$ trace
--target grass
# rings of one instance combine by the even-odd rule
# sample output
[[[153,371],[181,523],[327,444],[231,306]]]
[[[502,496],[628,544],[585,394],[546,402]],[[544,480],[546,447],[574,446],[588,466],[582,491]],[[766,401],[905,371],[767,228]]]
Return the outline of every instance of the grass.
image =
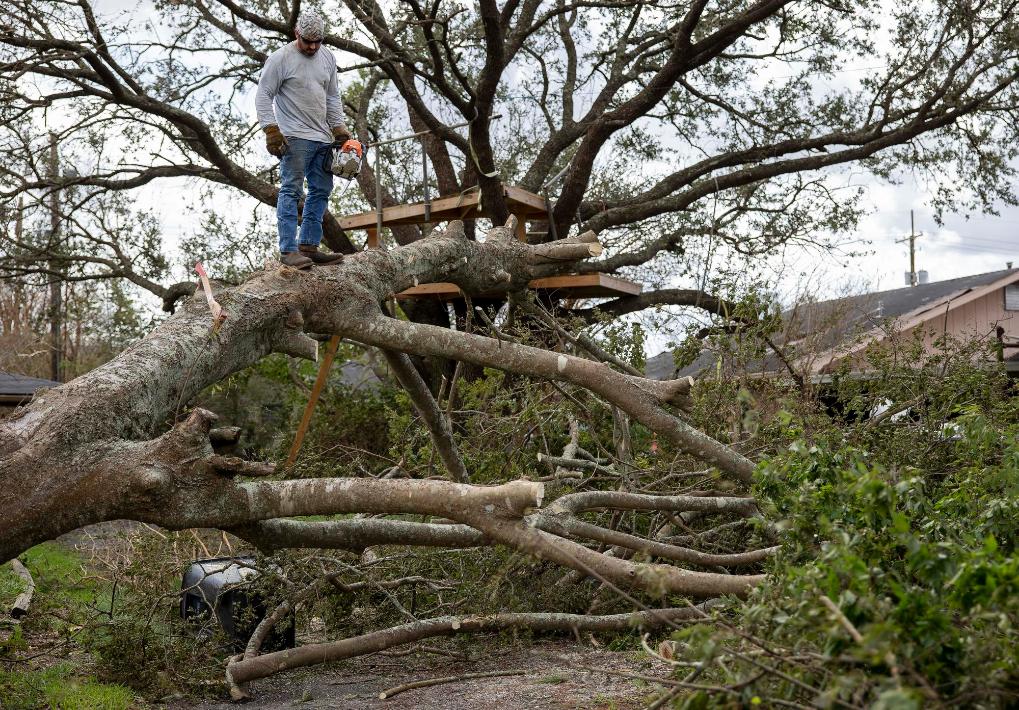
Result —
[[[552,674],[542,677],[537,680],[538,683],[549,684],[560,684],[566,681],[567,679],[565,676],[557,674]]]
[[[121,685],[103,684],[75,677],[73,668],[68,664],[60,664],[44,669],[18,671],[0,671],[0,694],[5,710],[32,710],[43,707],[59,710],[118,710],[130,708],[134,703],[133,694]]]
[[[79,608],[94,604],[103,594],[105,590],[99,585],[84,579],[80,557],[72,550],[56,542],[47,542],[32,548],[21,555],[22,561],[32,574],[36,585],[36,594],[58,606]]]
[[[80,671],[72,663],[64,662],[45,668],[31,668],[14,660],[19,652],[29,650],[31,638],[40,633],[45,635],[55,631],[67,631],[99,603],[109,599],[109,589],[85,577],[79,556],[73,551],[55,542],[48,542],[26,551],[19,557],[32,574],[36,588],[29,613],[21,625],[15,626],[0,645],[0,654],[6,662],[0,665],[0,706],[5,710],[48,708],[59,710],[116,710],[135,706],[133,693],[121,685],[100,683],[80,675]],[[0,567],[0,602],[6,605],[25,589],[23,582],[6,564]]]
[[[24,591],[25,585],[22,579],[17,575],[13,571],[9,565],[4,565],[0,567],[0,603],[7,606],[14,601],[16,597]]]

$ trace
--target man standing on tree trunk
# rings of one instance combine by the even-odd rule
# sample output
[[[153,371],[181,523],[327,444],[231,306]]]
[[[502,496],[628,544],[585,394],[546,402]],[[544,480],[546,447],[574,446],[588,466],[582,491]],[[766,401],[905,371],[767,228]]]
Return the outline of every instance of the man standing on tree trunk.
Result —
[[[324,35],[324,21],[316,12],[306,11],[299,16],[295,29],[295,40],[270,55],[263,68],[256,96],[257,118],[265,134],[268,153],[281,158],[281,187],[277,201],[279,243],[282,264],[305,269],[313,264],[333,264],[342,261],[342,255],[318,251],[323,234],[322,221],[333,185],[333,176],[329,170],[332,142],[349,140],[351,136],[343,121],[338,86],[336,62],[331,52],[321,46]],[[306,178],[308,187],[298,241],[298,216]]]

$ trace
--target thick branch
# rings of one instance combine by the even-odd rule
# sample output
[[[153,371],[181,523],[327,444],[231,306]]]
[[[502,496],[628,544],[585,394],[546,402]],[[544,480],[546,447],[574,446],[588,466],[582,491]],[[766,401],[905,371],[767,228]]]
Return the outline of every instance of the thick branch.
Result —
[[[404,353],[385,350],[383,352],[387,362],[408,394],[415,407],[428,429],[437,452],[454,480],[465,483],[469,482],[470,477],[457,448],[449,422],[443,415],[429,389],[408,356]]]
[[[682,620],[700,618],[703,613],[694,608],[674,608],[603,616],[545,613],[511,613],[486,616],[442,617],[413,623],[334,642],[304,645],[299,648],[231,661],[227,673],[232,689],[257,679],[295,668],[335,661],[371,653],[432,637],[465,633],[494,632],[512,628],[530,629],[534,631],[591,632],[623,631],[635,628],[652,628]]]
[[[427,356],[438,356],[550,379],[567,381],[595,392],[622,409],[649,428],[666,436],[683,450],[714,465],[743,482],[750,482],[754,465],[739,453],[720,443],[664,410],[645,387],[653,387],[650,381],[617,373],[606,365],[568,355],[466,333],[451,331],[431,326],[399,321],[379,315],[359,325],[358,333],[349,335],[367,344]]]
[[[322,522],[310,522],[282,519],[265,520],[257,523],[232,529],[233,533],[249,541],[266,553],[287,548],[309,548],[342,549],[358,552],[375,545],[401,545],[454,548],[463,548],[489,545],[490,541],[478,530],[462,524],[437,524],[373,518],[360,518],[346,520]]]

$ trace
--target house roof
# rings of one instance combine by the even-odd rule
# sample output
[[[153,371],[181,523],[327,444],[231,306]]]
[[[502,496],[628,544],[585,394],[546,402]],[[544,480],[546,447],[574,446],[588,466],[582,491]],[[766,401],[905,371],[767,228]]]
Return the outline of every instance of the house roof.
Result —
[[[13,400],[20,399],[27,402],[38,389],[58,386],[60,383],[55,381],[24,376],[0,371],[0,398],[7,400]]]
[[[782,313],[785,331],[779,339],[786,350],[795,353],[796,345],[810,336],[810,351],[823,354],[812,357],[811,370],[819,371],[827,364],[880,337],[880,326],[890,320],[895,320],[899,330],[905,330],[930,317],[930,311],[948,306],[952,308],[1019,279],[1019,269],[1008,269],[931,283],[797,305]],[[648,359],[646,370],[648,377],[656,379],[697,375],[707,369],[715,367],[717,356],[712,350],[704,349],[690,365],[676,371],[672,351],[666,351]],[[766,357],[748,365],[749,372],[773,372],[783,370],[784,365],[775,354],[769,353]],[[866,333],[871,336],[862,339],[865,343],[846,347],[847,340]]]
[[[906,287],[819,302],[817,307],[827,307],[831,310],[857,311],[860,319],[866,318],[873,326],[889,318],[896,318],[924,308],[938,305],[962,296],[978,288],[992,285],[1010,275],[1019,276],[1019,269],[1009,269],[924,284],[913,287]]]

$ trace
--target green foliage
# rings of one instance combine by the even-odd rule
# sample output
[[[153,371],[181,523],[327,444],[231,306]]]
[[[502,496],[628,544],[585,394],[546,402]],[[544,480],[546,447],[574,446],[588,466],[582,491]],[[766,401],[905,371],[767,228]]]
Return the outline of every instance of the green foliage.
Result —
[[[179,593],[183,569],[195,558],[211,556],[192,545],[199,537],[185,532],[165,535],[128,534],[118,542],[124,547],[121,555],[103,563],[96,575],[116,585],[116,595],[110,597],[104,613],[93,616],[84,630],[82,642],[94,657],[96,673],[100,680],[123,685],[149,698],[159,698],[173,693],[186,692],[202,694],[217,690],[228,650],[216,624],[208,621],[187,625],[179,618]]]
[[[643,370],[645,365],[645,350],[646,334],[641,323],[634,321],[629,322],[621,321],[611,321],[603,330],[602,334],[605,350],[639,370]]]
[[[725,685],[741,684],[740,696],[745,702],[750,694],[829,706],[840,702],[877,707],[915,707],[937,701],[996,707],[1010,704],[1019,690],[1019,437],[1013,402],[986,413],[972,407],[956,420],[959,440],[942,441],[944,469],[934,470],[895,460],[879,436],[859,436],[860,441],[838,441],[838,432],[812,444],[800,439],[761,465],[755,490],[769,519],[777,519],[782,547],[768,582],[745,603],[731,606],[727,618],[781,658],[794,656],[813,660],[775,663],[811,691],[767,673],[754,680],[761,670],[747,661],[747,640],[708,623],[677,636],[704,660],[727,656],[726,664],[712,664],[708,676]],[[847,621],[840,621],[822,602],[825,596],[837,605]],[[701,707],[703,696],[687,698],[683,707]],[[854,641],[849,624],[862,636]],[[920,429],[917,444],[929,437]]]
[[[309,453],[316,452],[325,459],[349,463],[354,460],[371,460],[390,451],[392,418],[410,410],[410,406],[403,395],[388,386],[368,387],[358,387],[333,381],[316,409],[316,419],[307,439]]]
[[[62,663],[48,668],[37,670],[0,670],[0,695],[5,709],[12,710],[34,710],[38,708],[49,708],[53,710],[120,710],[135,706],[133,694],[121,685],[100,683],[76,677],[70,664]]]
[[[97,609],[109,605],[109,586],[85,574],[80,556],[59,543],[52,542],[33,547],[20,558],[32,575],[36,587],[29,613],[0,644],[0,655],[12,661],[28,652],[30,660],[0,669],[0,702],[4,708],[52,708],[79,710],[127,708],[134,705],[132,694],[121,685],[101,683],[85,676],[80,668],[67,662],[47,667],[35,667],[38,655],[32,645],[40,637],[56,640],[59,648],[80,641],[83,625],[89,624]],[[23,583],[5,566],[0,573],[0,596],[5,602],[23,590]]]

